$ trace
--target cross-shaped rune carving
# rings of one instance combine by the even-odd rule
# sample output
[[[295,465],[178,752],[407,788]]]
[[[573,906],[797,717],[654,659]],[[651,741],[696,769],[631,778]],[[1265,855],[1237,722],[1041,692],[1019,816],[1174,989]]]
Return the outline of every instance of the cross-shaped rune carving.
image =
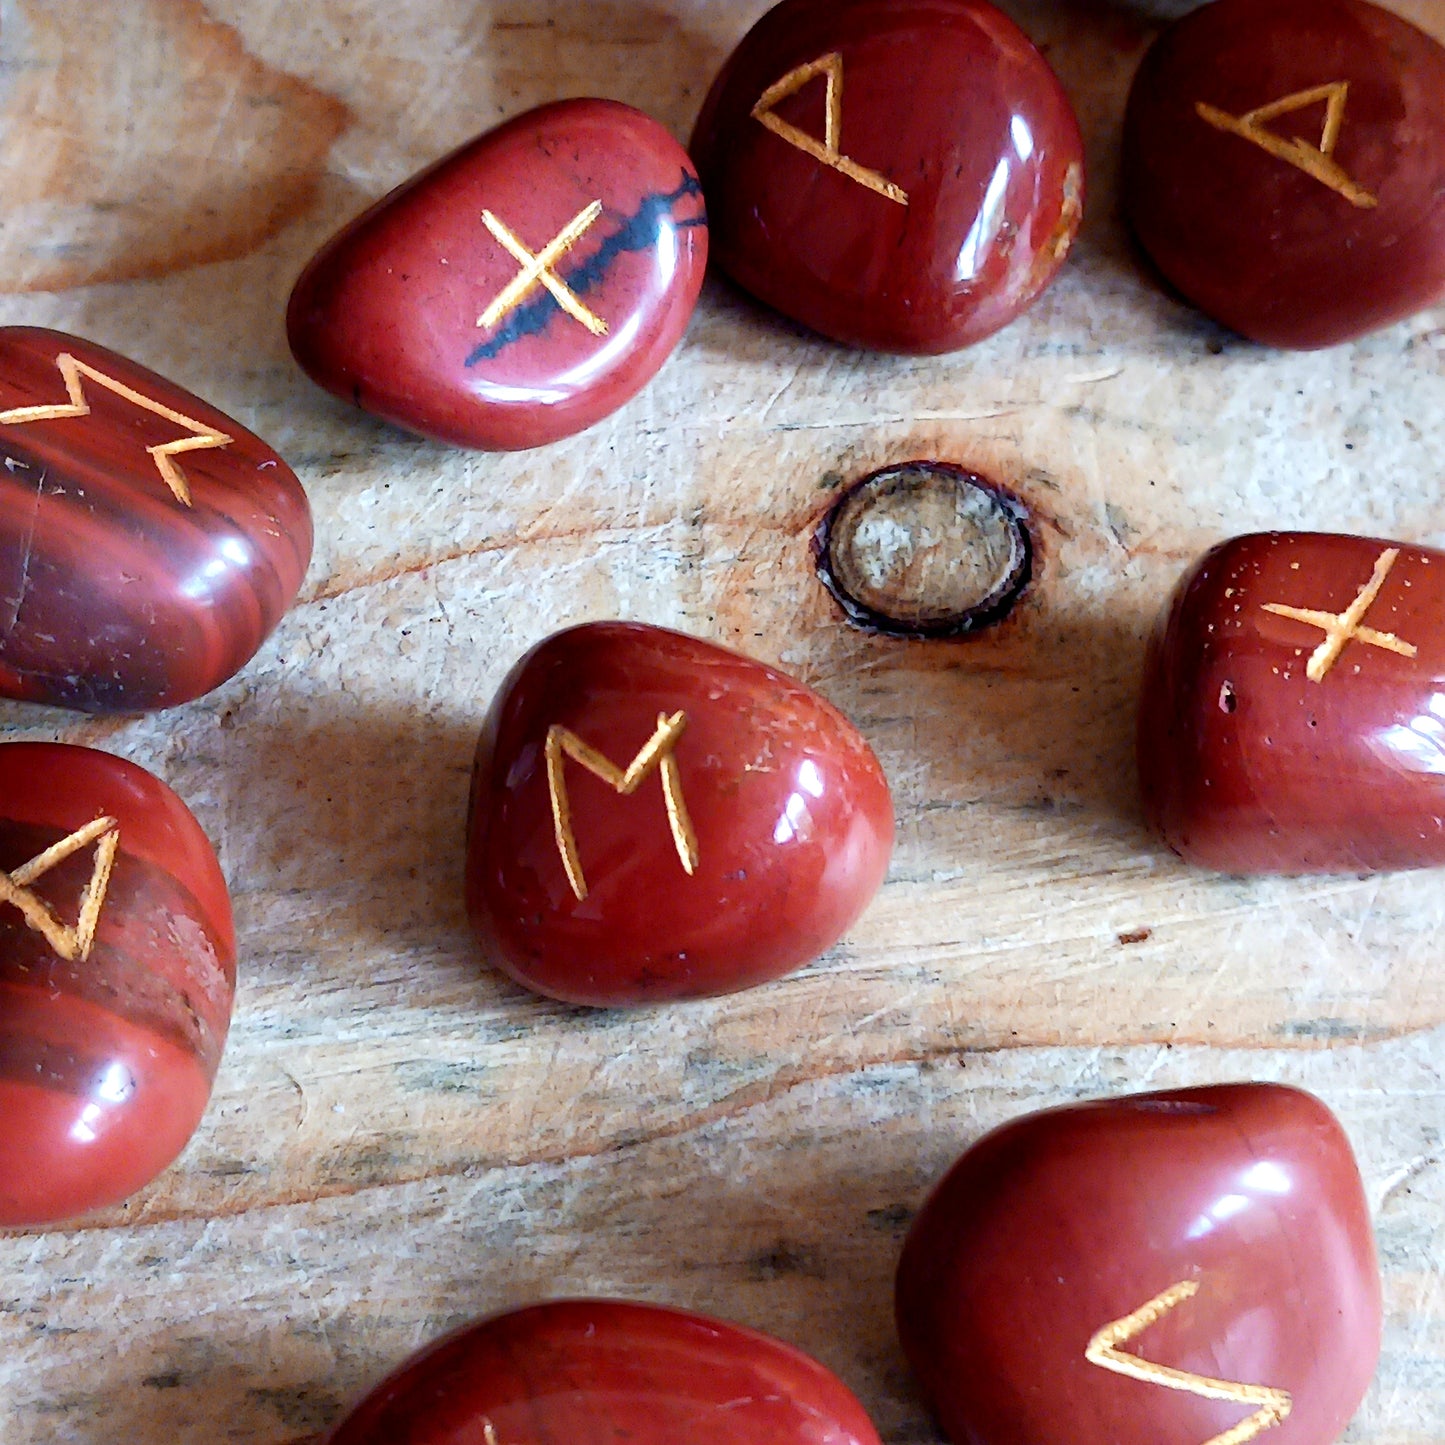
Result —
[[[1322,629],[1326,635],[1309,660],[1305,674],[1311,682],[1322,683],[1350,641],[1356,641],[1410,658],[1417,656],[1417,647],[1393,635],[1363,626],[1363,620],[1376,601],[1385,582],[1400,554],[1398,548],[1388,548],[1378,558],[1371,578],[1345,612],[1339,614],[1297,608],[1274,603],[1264,604],[1262,610]]]
[[[90,414],[91,408],[85,396],[81,377],[86,377],[132,404],[185,428],[194,435],[146,448],[161,476],[177,500],[189,508],[193,505],[189,483],[174,457],[189,451],[225,447],[233,438],[205,424],[150,398],[67,353],[59,353],[55,360],[66,387],[69,402],[19,407],[0,412],[0,425],[22,425],[39,421],[83,417]]]
[[[1089,1363],[1127,1377],[1201,1397],[1257,1406],[1256,1411],[1236,1426],[1205,1441],[1202,1445],[1246,1445],[1265,1431],[1282,1423],[1290,1414],[1293,1399],[1287,1391],[1273,1387],[1217,1379],[1154,1363],[1118,1348],[1143,1333],[1160,1318],[1197,1293],[1200,1285],[1194,1281],[1183,1281],[1162,1292],[1131,1313],[1107,1324],[1092,1336],[1084,1352]]]
[[[1332,157],[1343,126],[1349,82],[1340,81],[1298,92],[1236,117],[1204,102],[1196,103],[1196,113],[1210,125],[1236,135],[1297,168],[1341,195],[1358,209],[1376,208],[1377,198],[1354,181]],[[1317,103],[1326,101],[1326,117],[1318,147],[1297,138],[1286,138],[1267,128],[1265,122]]]
[[[603,208],[600,200],[595,200],[580,212],[536,255],[491,210],[482,210],[482,220],[493,236],[521,265],[519,273],[488,306],[475,323],[480,328],[494,327],[539,284],[546,288],[561,308],[596,336],[607,335],[608,325],[587,307],[552,269],[556,262],[571,249],[600,216]]]
[[[841,54],[834,52],[795,68],[767,89],[752,108],[751,116],[788,143],[874,192],[905,207],[909,204],[907,192],[877,172],[861,165],[841,152],[843,61]],[[818,75],[826,76],[824,137],[823,142],[775,114],[775,106],[797,92]]]
[[[67,962],[87,959],[91,951],[119,845],[120,836],[117,819],[102,816],[51,846],[31,861],[9,873],[0,869],[0,903],[8,903],[20,910],[28,927],[42,934],[55,953]],[[72,927],[62,924],[47,904],[28,886],[78,851],[98,841],[91,879],[82,893],[77,923]]]
[[[699,858],[697,842],[684,800],[678,767],[673,751],[686,725],[686,715],[680,710],[670,715],[659,713],[656,730],[624,771],[561,725],[549,727],[545,744],[545,761],[556,840],[571,888],[579,901],[585,900],[588,890],[578,854],[564,774],[564,757],[570,757],[623,796],[630,796],[654,770],[659,772],[673,842],[685,873],[694,874]]]

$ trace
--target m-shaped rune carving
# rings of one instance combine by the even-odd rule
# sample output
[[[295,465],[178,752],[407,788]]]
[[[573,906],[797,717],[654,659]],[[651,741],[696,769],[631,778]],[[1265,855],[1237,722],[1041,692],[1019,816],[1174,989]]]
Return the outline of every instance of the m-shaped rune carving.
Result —
[[[658,715],[656,730],[624,771],[561,725],[549,727],[545,744],[545,762],[556,840],[570,885],[579,902],[586,899],[588,891],[576,844],[564,774],[565,757],[570,757],[623,796],[630,796],[654,770],[659,772],[672,839],[683,868],[689,876],[695,872],[699,855],[696,837],[687,811],[674,750],[687,722],[684,712]]]
[[[1332,157],[1343,126],[1349,82],[1339,81],[1300,91],[1236,117],[1204,102],[1196,102],[1196,113],[1210,125],[1249,141],[1274,156],[1289,163],[1341,195],[1358,209],[1376,208],[1378,198],[1357,184]],[[1326,102],[1326,117],[1318,147],[1297,138],[1286,138],[1267,128],[1266,122],[1322,101]]]
[[[1205,1398],[1253,1405],[1259,1407],[1240,1424],[1205,1441],[1202,1445],[1246,1445],[1265,1431],[1282,1423],[1290,1414],[1293,1399],[1287,1390],[1223,1380],[1153,1363],[1118,1348],[1143,1333],[1160,1318],[1197,1293],[1200,1285],[1194,1281],[1184,1281],[1165,1290],[1131,1313],[1102,1327],[1090,1340],[1084,1352],[1088,1361],[1098,1367],[1147,1383]]]
[[[602,214],[601,200],[595,200],[580,212],[536,255],[491,210],[482,210],[482,220],[493,236],[522,265],[519,273],[489,305],[475,323],[480,328],[494,327],[524,300],[537,285],[545,287],[561,308],[597,337],[608,333],[608,325],[587,307],[552,269],[558,260],[569,251]]]
[[[907,192],[877,172],[863,166],[841,152],[843,61],[841,54],[834,52],[795,68],[768,88],[752,108],[751,116],[788,143],[874,192],[905,207],[909,204]],[[820,74],[826,76],[824,137],[823,142],[776,115],[775,107]]]
[[[8,873],[0,869],[0,903],[8,903],[20,910],[28,926],[42,935],[56,954],[68,963],[89,958],[116,858],[120,837],[117,819],[103,816],[64,838],[21,867]],[[78,919],[73,928],[62,924],[47,904],[28,886],[80,850],[98,841],[92,875],[81,896]]]
[[[1417,656],[1417,647],[1393,635],[1362,626],[1363,620],[1376,601],[1384,584],[1400,555],[1398,548],[1388,548],[1378,557],[1372,576],[1345,612],[1339,614],[1297,608],[1275,603],[1263,604],[1264,611],[1302,622],[1325,631],[1325,637],[1307,663],[1306,676],[1311,682],[1322,683],[1350,642],[1355,641],[1409,658]]]
[[[174,457],[185,452],[226,446],[234,439],[210,426],[150,398],[67,353],[59,353],[55,360],[65,384],[69,402],[13,408],[0,413],[0,425],[22,425],[39,421],[83,417],[90,414],[91,408],[86,398],[81,378],[86,377],[132,404],[187,429],[194,435],[145,448],[177,501],[190,508],[193,504],[189,483]]]

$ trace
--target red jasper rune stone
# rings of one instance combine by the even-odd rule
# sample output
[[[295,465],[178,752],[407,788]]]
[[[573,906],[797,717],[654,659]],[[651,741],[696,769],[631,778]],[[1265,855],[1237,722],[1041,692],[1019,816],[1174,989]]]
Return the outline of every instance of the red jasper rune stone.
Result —
[[[180,1153],[202,1118],[228,1029],[235,981],[235,948],[229,899],[216,857],[195,819],[167,786],[132,763],[86,748],[54,744],[0,744],[0,1226],[43,1226],[119,1202],[152,1180]]]
[[[1244,1445],[1257,1437],[1271,1445],[1330,1445],[1344,1428],[1373,1376],[1380,1346],[1381,1294],[1367,1202],[1347,1138],[1326,1107],[1310,1095],[1273,1084],[1245,1084],[1146,1094],[1034,1113],[996,1130],[964,1154],[934,1191],[907,1237],[897,1276],[897,1318],[904,1349],[947,1434],[958,1445]]]
[[[809,689],[771,668],[700,640],[645,625],[600,622],[558,633],[523,658],[504,683],[484,726],[473,777],[467,870],[468,910],[489,959],[530,989],[565,1001],[602,1006],[714,995],[770,980],[820,955],[852,925],[883,880],[894,834],[891,801],[884,775],[866,742],[843,716]]]
[[[983,0],[785,0],[754,26],[714,82],[690,146],[709,200],[715,256],[728,275],[754,295],[801,323],[847,344],[908,353],[942,353],[977,342],[1007,324],[1042,292],[1063,262],[1083,216],[1083,152],[1078,126],[1063,90],[1039,52],[1012,22]]]
[[[0,328],[0,696],[99,713],[176,706],[218,687],[248,662],[294,600],[310,558],[313,531],[305,493],[286,464],[260,439],[182,388],[105,348],[63,333],[35,328]]]
[[[1355,536],[1269,532],[1239,537],[1211,550],[1182,580],[1148,650],[1139,719],[1138,757],[1146,814],[1170,846],[1190,862],[1233,873],[1351,872],[1445,865],[1445,552]]]
[[[494,1316],[448,1337],[414,1357],[374,1390],[325,1440],[324,1445],[554,1445],[563,1441],[624,1441],[639,1445],[878,1445],[879,1438],[860,1404],[837,1378],[806,1354],[759,1332],[684,1311],[598,1299],[546,1303]]]
[[[1128,104],[1124,140],[1124,200],[1135,233],[1166,279],[1209,315],[1256,341],[1282,347],[1318,348],[1346,341],[1405,317],[1445,296],[1445,48],[1405,21],[1362,0],[1216,0],[1177,22],[1156,42],[1137,74]]]
[[[532,448],[574,434],[613,412],[645,386],[676,347],[687,325],[703,280],[707,254],[707,228],[700,186],[687,155],[669,133],[645,115],[617,102],[566,100],[521,115],[464,146],[389,194],[332,239],[309,264],[293,290],[288,313],[289,343],[298,362],[320,386],[388,421],[441,441],[491,450]]]

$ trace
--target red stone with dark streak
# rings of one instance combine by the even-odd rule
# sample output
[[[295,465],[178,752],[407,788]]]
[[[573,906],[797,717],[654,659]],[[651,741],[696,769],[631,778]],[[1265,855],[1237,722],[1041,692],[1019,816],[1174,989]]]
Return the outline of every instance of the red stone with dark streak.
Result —
[[[648,116],[617,102],[578,98],[525,113],[462,147],[391,193],[346,227],[310,262],[292,292],[287,329],[295,358],[318,385],[382,418],[437,440],[494,451],[534,447],[577,433],[617,409],[648,382],[676,347],[691,316],[707,264],[707,229],[701,191],[688,157],[670,134]],[[592,330],[537,280],[492,320],[486,317],[525,265],[490,228],[498,223],[534,257],[595,205],[597,213],[550,266],[550,273],[605,334]]]

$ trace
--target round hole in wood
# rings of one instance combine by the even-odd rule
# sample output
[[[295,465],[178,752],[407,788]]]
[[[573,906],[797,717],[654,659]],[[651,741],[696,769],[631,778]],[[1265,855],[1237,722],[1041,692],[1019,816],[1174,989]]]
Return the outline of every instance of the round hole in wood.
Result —
[[[879,470],[849,487],[828,511],[813,538],[819,578],[855,625],[893,637],[940,638],[965,635],[997,623],[1007,615],[1031,579],[1033,552],[1024,505],[1012,494],[978,474],[948,463],[918,461]]]

